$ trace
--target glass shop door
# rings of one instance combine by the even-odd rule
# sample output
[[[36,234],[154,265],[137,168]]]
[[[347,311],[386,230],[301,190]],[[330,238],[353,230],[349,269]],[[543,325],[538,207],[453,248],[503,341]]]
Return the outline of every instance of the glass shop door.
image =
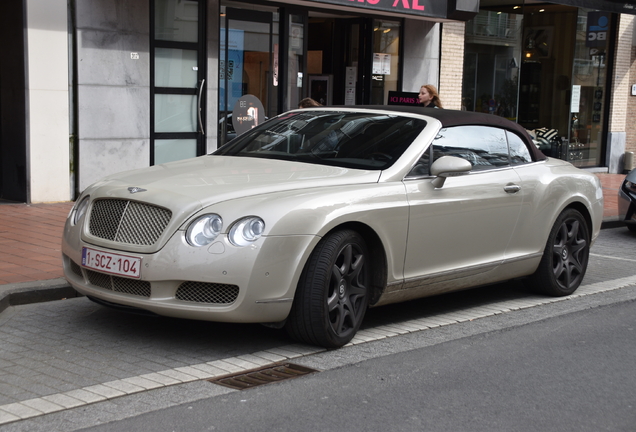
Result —
[[[236,133],[232,124],[232,115],[236,102],[244,95],[253,95],[261,102],[265,110],[265,117],[271,117],[277,113],[278,98],[275,89],[279,84],[279,64],[278,41],[274,39],[273,12],[235,9],[227,7],[222,9],[221,18],[220,41],[219,106],[219,132],[218,143],[219,147],[235,137]]]
[[[151,164],[159,164],[198,156],[205,152],[205,84],[207,58],[205,47],[205,0],[152,0],[151,5],[151,24],[154,37],[151,40]]]

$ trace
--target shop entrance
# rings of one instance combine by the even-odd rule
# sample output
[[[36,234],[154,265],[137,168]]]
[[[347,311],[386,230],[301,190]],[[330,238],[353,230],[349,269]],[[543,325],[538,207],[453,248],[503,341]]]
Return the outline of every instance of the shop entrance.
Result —
[[[237,135],[235,128],[244,117],[234,116],[233,112],[238,101],[246,95],[252,95],[262,103],[266,119],[297,107],[301,98],[310,97],[324,105],[352,105],[385,104],[388,100],[388,92],[400,90],[400,46],[401,20],[390,20],[360,17],[292,7],[277,8],[250,4],[248,9],[243,2],[224,2],[221,6],[219,64],[219,113],[218,146],[222,146]]]
[[[399,75],[399,51],[401,22],[358,17],[349,18],[322,16],[310,13],[308,40],[308,73],[309,83],[307,91],[308,96],[324,104],[331,105],[378,105],[387,103],[389,91],[395,91],[400,88]]]
[[[204,153],[205,123],[205,99],[204,94],[207,58],[205,47],[205,23],[206,9],[204,0],[190,0],[183,2],[177,2],[173,0],[156,0],[151,3],[152,26],[153,30],[151,68],[151,164],[159,164],[197,156]]]
[[[273,64],[274,57],[278,54],[273,49],[278,40],[278,35],[274,34],[273,13],[268,11],[260,11],[236,9],[227,7],[223,9],[221,16],[220,47],[219,110],[219,147],[236,136],[232,120],[232,113],[239,98],[247,94],[255,96],[262,104],[265,110],[265,117],[271,117],[277,114],[278,95],[274,88],[278,86],[278,64]]]

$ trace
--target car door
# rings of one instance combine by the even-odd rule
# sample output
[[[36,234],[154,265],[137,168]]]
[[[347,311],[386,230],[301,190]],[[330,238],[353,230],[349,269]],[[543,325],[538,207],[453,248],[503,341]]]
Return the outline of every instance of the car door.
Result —
[[[465,279],[463,286],[473,285],[478,281],[474,276],[489,272],[503,260],[505,251],[520,214],[522,199],[518,193],[520,178],[511,166],[505,131],[496,127],[474,126],[457,126],[440,130],[427,154],[421,160],[422,164],[414,170],[416,176],[407,176],[405,183],[410,210],[406,256],[404,272],[406,287],[431,284],[437,282],[447,283],[457,279]],[[466,175],[448,177],[441,188],[434,188],[431,176],[422,176],[422,165],[426,166],[427,158],[433,161],[442,156],[456,156],[470,161],[473,166],[472,170]]]

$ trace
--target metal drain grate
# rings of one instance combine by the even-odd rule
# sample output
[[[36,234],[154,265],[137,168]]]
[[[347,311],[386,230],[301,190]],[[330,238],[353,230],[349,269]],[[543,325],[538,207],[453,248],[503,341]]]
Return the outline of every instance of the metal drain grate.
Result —
[[[289,363],[285,363],[246,373],[242,373],[217,379],[208,380],[211,382],[225,386],[234,389],[241,390],[251,388],[262,385],[286,380],[312,373],[317,371],[306,367]]]

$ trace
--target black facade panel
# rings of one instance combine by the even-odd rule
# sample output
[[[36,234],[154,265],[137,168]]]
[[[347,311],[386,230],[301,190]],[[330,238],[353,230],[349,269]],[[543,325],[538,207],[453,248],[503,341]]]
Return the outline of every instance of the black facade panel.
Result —
[[[0,6],[0,199],[21,202],[27,202],[27,163],[26,140],[26,103],[24,29],[25,6],[23,1],[1,1]]]

